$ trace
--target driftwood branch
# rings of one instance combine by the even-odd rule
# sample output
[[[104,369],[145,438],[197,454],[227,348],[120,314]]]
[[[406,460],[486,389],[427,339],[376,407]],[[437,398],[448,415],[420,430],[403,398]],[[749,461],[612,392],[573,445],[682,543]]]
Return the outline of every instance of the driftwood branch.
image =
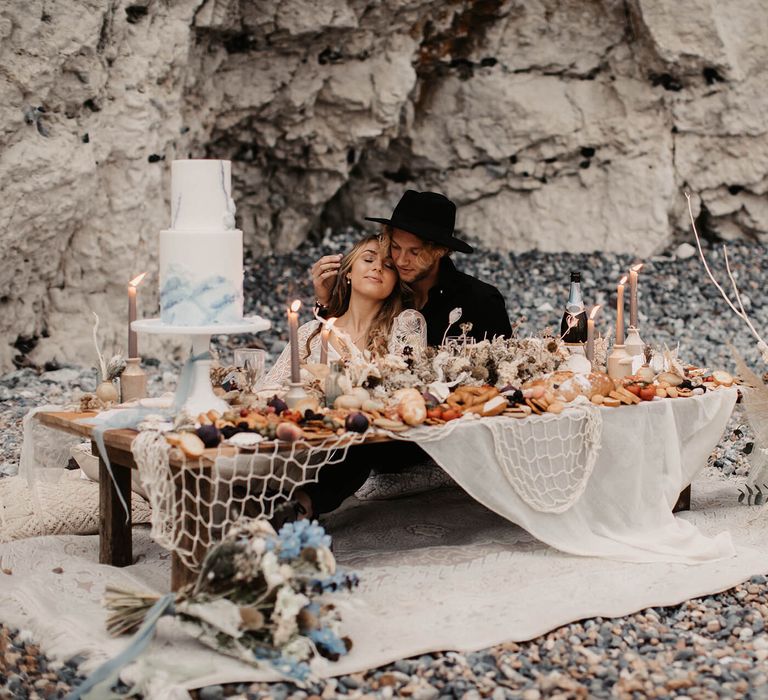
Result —
[[[94,312],[92,312],[95,319],[93,330],[93,339],[99,363],[99,366],[101,374],[101,381],[107,381],[107,371],[105,362],[99,346],[97,335],[100,321],[98,315]]]
[[[733,312],[744,321],[751,333],[756,339],[761,350],[766,347],[766,343],[757,331],[745,311],[737,285],[732,273],[730,267],[726,246],[723,246],[727,272],[733,288],[739,308],[736,307],[723,288],[714,276],[708,264],[702,248],[700,237],[697,230],[692,210],[690,195],[686,191],[685,195],[687,200],[689,214],[700,258],[704,266],[706,272],[710,279]]]

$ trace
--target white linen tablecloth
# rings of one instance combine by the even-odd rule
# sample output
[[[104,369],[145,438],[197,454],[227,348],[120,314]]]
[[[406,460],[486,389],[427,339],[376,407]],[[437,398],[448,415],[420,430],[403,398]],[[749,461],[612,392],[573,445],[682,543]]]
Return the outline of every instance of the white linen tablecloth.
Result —
[[[439,440],[419,442],[420,446],[472,497],[490,509],[524,528],[540,540],[564,552],[634,562],[655,562],[700,563],[734,556],[735,550],[729,533],[723,532],[714,537],[704,536],[695,526],[671,513],[679,494],[705,466],[729,419],[738,393],[734,388],[719,390],[688,398],[655,401],[617,408],[601,408],[603,424],[597,460],[580,497],[564,513],[541,512],[529,506],[519,495],[498,463],[493,435],[486,421],[465,421]],[[512,431],[516,419],[509,419]]]

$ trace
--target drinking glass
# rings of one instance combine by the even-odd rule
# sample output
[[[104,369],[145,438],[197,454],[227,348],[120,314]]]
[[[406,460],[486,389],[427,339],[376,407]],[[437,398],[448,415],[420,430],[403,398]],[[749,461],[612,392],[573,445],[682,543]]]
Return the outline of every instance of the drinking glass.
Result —
[[[244,348],[239,348],[234,350],[234,366],[241,370],[244,374],[246,389],[251,392],[263,374],[265,366],[266,351],[262,349]]]

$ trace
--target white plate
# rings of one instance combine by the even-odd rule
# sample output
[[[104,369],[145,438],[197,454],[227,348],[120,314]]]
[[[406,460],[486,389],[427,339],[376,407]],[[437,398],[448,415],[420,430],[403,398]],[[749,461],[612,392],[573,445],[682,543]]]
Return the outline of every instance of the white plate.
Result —
[[[260,442],[264,440],[263,436],[257,433],[241,432],[233,435],[225,441],[228,444],[246,450],[251,449],[251,450],[255,449]]]

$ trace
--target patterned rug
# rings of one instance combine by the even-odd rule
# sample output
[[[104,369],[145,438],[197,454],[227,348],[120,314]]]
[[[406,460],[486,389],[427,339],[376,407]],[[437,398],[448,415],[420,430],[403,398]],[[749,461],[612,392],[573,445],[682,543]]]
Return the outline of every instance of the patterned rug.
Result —
[[[0,479],[0,543],[26,538],[60,534],[89,535],[98,533],[99,517],[99,483],[82,478],[79,469],[64,472],[55,482],[38,481],[33,491],[28,487],[27,480],[19,475]],[[135,493],[132,499],[132,520],[134,524],[148,523],[150,516],[149,504]]]

